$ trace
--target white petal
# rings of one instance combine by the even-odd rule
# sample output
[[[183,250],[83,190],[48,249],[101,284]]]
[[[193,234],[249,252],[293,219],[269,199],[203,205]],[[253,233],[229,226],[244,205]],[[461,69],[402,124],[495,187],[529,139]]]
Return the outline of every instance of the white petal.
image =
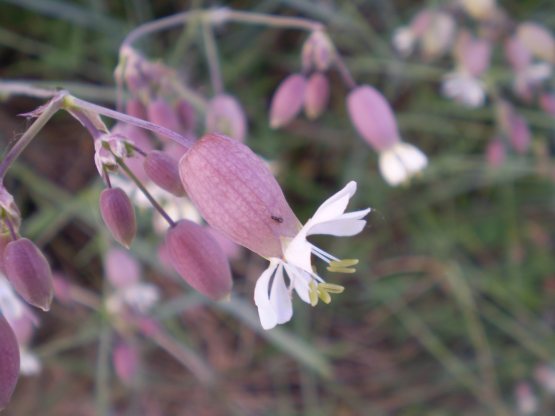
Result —
[[[269,282],[279,263],[277,259],[272,259],[269,266],[262,274],[257,281],[254,293],[254,301],[258,308],[259,317],[262,327],[267,330],[277,326],[277,317],[270,302],[269,295]]]
[[[286,262],[296,266],[307,271],[308,272],[312,272],[311,257],[311,245],[306,239],[306,234],[300,232],[287,246],[285,250],[284,255]]]
[[[5,316],[8,321],[12,322],[22,317],[25,311],[25,307],[23,303],[14,292],[12,287],[8,280],[0,276],[0,312]]]
[[[312,279],[309,273],[292,265],[285,263],[284,266],[286,271],[292,282],[294,288],[300,298],[306,303],[310,304],[309,287],[309,283]]]
[[[263,329],[268,330],[273,328],[278,324],[276,315],[271,307],[267,306],[261,307],[263,306],[258,306],[258,312],[261,325]]]
[[[379,168],[382,176],[389,185],[394,186],[398,185],[402,183],[407,179],[408,175],[407,169],[401,161],[397,156],[392,150],[388,150],[380,153],[379,162]]]
[[[409,173],[416,173],[420,171],[426,167],[427,163],[427,158],[423,152],[419,149],[412,145],[407,143],[402,142],[396,145],[396,152],[398,156],[402,161],[407,169]]]
[[[307,235],[324,234],[339,236],[350,236],[355,235],[362,231],[366,223],[367,222],[362,220],[370,211],[369,207],[368,209],[347,213],[342,215],[336,219],[314,225],[308,230]]]
[[[30,352],[25,348],[20,348],[20,374],[27,376],[39,374],[42,368],[42,365],[38,357],[34,354]]]
[[[326,200],[318,209],[310,221],[312,224],[316,224],[320,222],[327,221],[336,217],[344,213],[350,198],[353,196],[357,189],[357,185],[355,181],[350,181],[343,189]]]
[[[283,272],[283,266],[280,264],[277,269],[270,295],[270,301],[278,323],[279,324],[285,323],[291,319],[293,312],[292,302],[289,291],[285,283]]]

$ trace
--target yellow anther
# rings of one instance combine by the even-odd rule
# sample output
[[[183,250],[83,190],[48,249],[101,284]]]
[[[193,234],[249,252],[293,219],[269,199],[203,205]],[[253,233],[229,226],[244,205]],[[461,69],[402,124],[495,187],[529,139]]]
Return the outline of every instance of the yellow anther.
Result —
[[[331,297],[327,291],[326,290],[319,287],[318,291],[318,295],[319,297],[324,303],[329,304],[331,301]]]
[[[311,280],[309,284],[309,299],[312,306],[316,306],[318,302],[318,289],[317,284],[313,281]]]
[[[355,273],[356,271],[356,269],[352,268],[333,267],[329,266],[328,268],[327,266],[327,270],[331,272],[342,273]]]
[[[342,293],[344,291],[344,287],[340,285],[333,284],[327,283],[320,283],[318,287],[322,289],[329,293],[338,294]]]
[[[341,259],[343,260],[331,261],[330,263],[330,267],[335,268],[347,268],[358,264],[360,260],[356,259]]]

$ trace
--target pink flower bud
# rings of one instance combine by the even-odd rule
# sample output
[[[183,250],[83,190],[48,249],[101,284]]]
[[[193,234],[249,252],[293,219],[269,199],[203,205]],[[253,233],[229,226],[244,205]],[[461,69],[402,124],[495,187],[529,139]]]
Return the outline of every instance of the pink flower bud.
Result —
[[[140,281],[141,269],[139,262],[127,251],[117,248],[112,248],[108,250],[105,258],[104,267],[105,274],[112,285],[116,288],[122,288],[134,285]]]
[[[70,283],[65,277],[58,273],[53,273],[53,283],[54,295],[56,299],[60,302],[64,304],[72,304],[73,300],[71,293],[72,289]]]
[[[459,66],[469,74],[475,77],[479,76],[490,66],[491,46],[486,40],[474,38],[469,32],[463,31],[458,37],[454,53]]]
[[[180,132],[180,123],[177,115],[173,108],[162,98],[158,98],[148,103],[147,109],[147,113],[149,121],[174,131],[175,132]],[[161,136],[161,139],[165,139],[165,136]]]
[[[245,114],[239,102],[232,96],[225,94],[220,94],[210,100],[206,114],[206,130],[210,133],[221,133],[240,141],[244,141],[247,131],[247,123]]]
[[[532,62],[532,58],[529,51],[516,35],[506,40],[504,45],[505,55],[507,60],[515,71],[521,71],[525,69]]]
[[[523,154],[527,152],[531,143],[532,138],[530,130],[528,124],[524,118],[518,114],[514,114],[511,120],[510,133],[510,141],[512,146],[517,153]]]
[[[141,151],[146,153],[154,149],[151,139],[145,130],[133,125],[121,123],[117,123],[112,130],[113,134],[118,134],[124,137],[128,143],[136,147]],[[140,181],[143,182],[147,181],[148,179],[143,167],[143,156],[134,150],[131,156],[125,157],[125,162],[127,166]]]
[[[327,77],[321,73],[318,72],[313,74],[309,79],[306,85],[304,100],[304,107],[305,113],[309,119],[316,119],[326,108],[329,98],[329,83]]]
[[[177,114],[183,130],[186,132],[191,132],[195,130],[197,123],[197,115],[195,110],[191,104],[187,100],[182,99],[177,102],[176,107]]]
[[[304,76],[297,74],[292,74],[283,80],[278,87],[272,99],[270,110],[270,127],[275,129],[286,125],[292,121],[298,114],[302,108],[304,100],[306,81]]]
[[[555,116],[555,94],[551,93],[545,93],[540,96],[539,100],[539,104],[542,110],[548,114],[552,116]]]
[[[0,411],[7,406],[15,389],[19,375],[20,359],[19,347],[14,332],[2,314],[0,314],[0,398]]]
[[[115,240],[128,249],[136,233],[136,222],[134,209],[129,198],[121,188],[109,188],[101,191],[99,203],[101,215],[105,223]]]
[[[465,11],[472,17],[479,20],[484,20],[492,17],[496,10],[496,0],[461,0],[462,5]]]
[[[495,138],[488,143],[486,150],[486,160],[489,166],[493,168],[497,168],[503,164],[506,158],[506,150],[504,142],[500,138]]]
[[[279,185],[265,163],[246,146],[225,136],[209,134],[197,141],[181,160],[179,166],[181,179],[188,195],[208,223],[234,241],[267,258],[282,256],[281,239],[294,237],[301,227],[300,223],[287,203]]]
[[[29,345],[35,329],[36,318],[32,315],[30,311],[25,310],[22,315],[15,320],[9,322],[12,329],[20,346],[25,346]]]
[[[524,22],[519,25],[517,29],[517,37],[532,54],[539,58],[551,63],[555,63],[555,40],[550,31],[541,25],[533,22]]]
[[[126,113],[131,116],[145,120],[147,117],[147,112],[145,107],[141,101],[137,98],[132,98],[127,101],[126,106]]]
[[[213,300],[218,300],[229,294],[232,286],[232,279],[228,261],[217,241],[209,234],[205,228],[191,221],[182,220],[169,230],[166,237],[166,244],[171,264],[180,276],[199,292]]]
[[[157,185],[163,189],[177,196],[184,196],[185,192],[180,180],[177,161],[166,153],[164,152],[154,150],[156,151],[149,152],[144,160],[144,169],[150,179]]]
[[[447,13],[439,12],[434,12],[427,28],[422,35],[421,40],[421,46],[422,54],[425,60],[433,60],[443,55],[451,45],[456,31],[456,23],[453,17]]]
[[[355,88],[349,95],[347,100],[348,110],[351,120],[359,134],[376,150],[380,152],[386,150],[400,141],[397,125],[392,109],[386,100],[377,90],[370,86],[365,85]]]
[[[333,44],[329,38],[324,32],[318,30],[313,32],[305,42],[302,49],[302,60],[303,70],[308,72],[314,69],[321,71],[327,71],[333,62],[335,51]]]
[[[53,287],[51,269],[45,257],[35,244],[27,238],[21,238],[9,243],[5,248],[4,258],[7,277],[10,282],[18,294],[30,304],[48,312],[53,296]]]
[[[115,347],[113,351],[112,358],[117,377],[126,385],[131,385],[136,378],[139,368],[139,356],[135,347],[131,344],[122,342]]]

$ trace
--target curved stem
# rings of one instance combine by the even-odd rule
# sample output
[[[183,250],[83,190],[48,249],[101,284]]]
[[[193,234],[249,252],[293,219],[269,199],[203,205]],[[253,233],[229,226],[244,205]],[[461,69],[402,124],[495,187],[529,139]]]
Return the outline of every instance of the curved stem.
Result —
[[[356,88],[357,84],[354,79],[350,71],[342,58],[336,50],[335,55],[335,65],[341,77],[349,89],[353,89]]]
[[[202,25],[204,44],[205,46],[206,58],[209,67],[210,77],[214,95],[218,95],[224,92],[223,80],[219,63],[218,53],[213,31],[211,26],[207,21],[203,21]]]
[[[118,164],[141,191],[151,204],[160,214],[168,223],[172,228],[177,224],[154,198],[142,183],[129,168],[121,158],[115,157],[116,161]]]
[[[47,104],[38,110],[37,114],[39,114],[34,122],[25,132],[21,137],[8,151],[0,163],[0,183],[2,183],[7,171],[16,159],[31,142],[53,115],[62,108],[64,100],[68,94],[66,91],[60,91]]]
[[[240,23],[262,25],[277,28],[284,28],[304,30],[308,31],[323,30],[325,26],[321,23],[316,21],[304,18],[293,17],[273,16],[260,13],[229,10],[222,10],[224,11],[219,11],[222,16],[214,14],[214,17],[219,17],[223,22],[228,21],[232,21]],[[219,12],[217,10],[211,13]]]

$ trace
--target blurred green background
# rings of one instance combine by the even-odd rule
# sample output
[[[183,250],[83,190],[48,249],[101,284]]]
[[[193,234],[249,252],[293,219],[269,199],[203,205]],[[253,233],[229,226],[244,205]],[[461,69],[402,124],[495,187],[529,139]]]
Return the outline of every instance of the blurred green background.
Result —
[[[86,0],[0,0],[0,78],[31,80],[40,85],[66,88],[79,97],[108,106],[114,106],[113,74],[122,37],[138,23],[187,9],[221,6],[280,15],[301,16],[323,21],[358,82],[371,84],[384,93],[396,111],[403,137],[429,154],[430,167],[409,186],[389,188],[377,171],[377,155],[358,137],[345,112],[345,88],[333,72],[330,109],[315,123],[300,117],[284,130],[272,131],[268,125],[269,99],[281,79],[300,68],[300,49],[306,33],[230,24],[216,31],[226,90],[240,99],[249,118],[248,144],[259,154],[280,164],[278,179],[300,220],[306,220],[323,200],[353,178],[360,188],[350,205],[354,208],[373,207],[366,230],[354,239],[317,239],[319,246],[341,257],[362,259],[356,275],[328,276],[330,282],[344,285],[347,291],[329,304],[312,308],[296,300],[293,321],[269,333],[261,330],[252,300],[254,284],[266,261],[246,252],[234,262],[235,288],[231,302],[214,304],[193,293],[184,283],[164,277],[154,253],[161,238],[151,233],[148,213],[141,216],[141,232],[131,251],[148,266],[146,276],[161,286],[165,299],[154,311],[178,346],[215,373],[216,384],[208,388],[147,338],[141,338],[141,381],[131,388],[120,383],[111,370],[110,349],[117,337],[107,315],[77,306],[55,305],[50,313],[40,315],[42,323],[34,344],[45,365],[40,376],[21,378],[7,415],[495,415],[519,415],[515,385],[529,381],[540,407],[536,414],[555,415],[555,399],[533,378],[536,367],[555,362],[555,201],[553,151],[554,119],[533,108],[519,107],[534,131],[532,151],[526,156],[510,156],[503,166],[494,170],[485,165],[484,148],[495,132],[492,108],[466,109],[439,96],[439,82],[451,66],[449,57],[429,65],[414,58],[400,60],[389,43],[393,31],[426,5],[439,5],[441,1],[318,1],[288,0],[212,2],[208,1]],[[93,164],[93,145],[82,127],[64,113],[54,118],[9,173],[6,185],[13,193],[24,215],[22,233],[44,247],[54,266],[73,282],[101,295],[106,290],[100,261],[110,241],[97,213],[97,198],[102,185]],[[140,45],[147,55],[171,63],[198,93],[211,95],[199,29],[154,36]],[[4,147],[30,123],[17,115],[43,104],[40,100],[14,97],[0,105],[0,137]],[[555,28],[555,2],[511,0],[502,3],[514,20],[534,20]],[[496,51],[492,73],[505,70]]]

